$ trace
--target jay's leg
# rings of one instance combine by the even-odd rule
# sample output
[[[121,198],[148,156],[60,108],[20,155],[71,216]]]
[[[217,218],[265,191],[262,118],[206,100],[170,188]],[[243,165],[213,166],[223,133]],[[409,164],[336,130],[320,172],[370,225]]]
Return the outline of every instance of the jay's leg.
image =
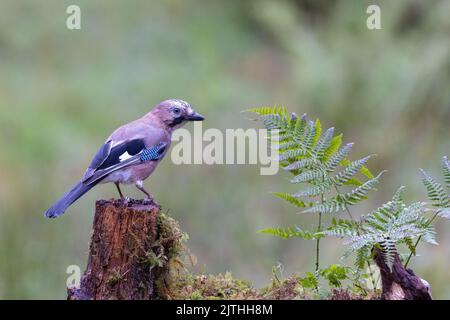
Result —
[[[145,198],[149,199],[151,199],[154,197],[144,189],[143,185],[143,181],[141,180],[138,181],[137,180],[135,184],[138,189],[144,193],[145,193],[147,197]]]
[[[115,184],[122,200],[126,199],[125,198],[122,193],[118,182],[115,182]]]

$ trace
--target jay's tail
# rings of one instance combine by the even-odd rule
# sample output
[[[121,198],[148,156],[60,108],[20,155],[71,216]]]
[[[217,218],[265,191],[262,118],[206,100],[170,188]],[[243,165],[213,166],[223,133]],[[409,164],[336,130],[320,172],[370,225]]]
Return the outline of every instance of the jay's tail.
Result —
[[[55,203],[44,213],[45,217],[50,218],[55,218],[61,215],[65,212],[67,208],[88,191],[97,184],[96,183],[90,184],[85,184],[80,182],[75,185],[67,192]]]

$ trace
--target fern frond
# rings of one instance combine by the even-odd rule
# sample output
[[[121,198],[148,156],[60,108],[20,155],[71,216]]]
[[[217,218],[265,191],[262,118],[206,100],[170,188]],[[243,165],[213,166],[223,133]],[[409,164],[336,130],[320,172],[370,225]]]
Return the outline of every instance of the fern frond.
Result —
[[[350,179],[343,184],[344,186],[348,186],[357,187],[362,185],[363,183],[362,181],[355,177],[354,177]]]
[[[398,202],[403,202],[403,199],[406,188],[405,186],[401,186],[395,193],[392,199],[393,201]]]
[[[359,171],[360,172],[365,176],[370,179],[372,179],[374,176],[372,172],[365,166],[363,165]],[[342,160],[340,164],[345,167],[345,166],[349,166],[351,163],[352,162],[348,159],[346,158]]]
[[[325,213],[334,213],[346,210],[347,206],[355,204],[367,198],[370,191],[374,190],[383,172],[375,177],[366,166],[370,156],[354,161],[347,158],[354,143],[342,144],[342,133],[334,137],[334,128],[330,128],[323,132],[320,120],[308,121],[305,114],[299,118],[295,113],[289,114],[284,107],[265,107],[247,110],[259,114],[272,137],[277,138],[280,164],[283,169],[291,172],[295,176],[291,179],[291,183],[304,183],[308,186],[296,194],[280,193],[274,193],[274,195],[298,207],[305,208],[304,212]],[[274,235],[283,238],[299,237],[305,239],[313,239],[329,235],[350,238],[353,249],[357,251],[360,260],[366,261],[370,256],[370,251],[374,244],[380,243],[392,230],[394,240],[401,235],[406,233],[401,226],[389,228],[385,225],[391,222],[401,210],[391,211],[399,207],[397,201],[393,201],[381,208],[380,212],[369,217],[364,229],[361,223],[344,220],[334,221],[332,226],[323,231],[321,226],[318,233],[307,232],[296,227],[264,229],[260,232]],[[339,194],[338,186],[354,186],[350,192]],[[316,202],[305,202],[301,198],[315,198]],[[415,228],[411,235],[419,233]],[[366,234],[359,234],[362,230]],[[336,193],[332,190],[335,186]]]
[[[377,176],[363,184],[359,187],[348,193],[343,194],[339,194],[327,201],[323,202],[318,202],[310,208],[303,212],[324,213],[335,213],[346,210],[346,205],[353,205],[367,198],[368,193],[373,190],[376,184],[378,183],[381,176],[384,172],[382,172]],[[314,196],[320,194],[322,190],[326,192],[330,190],[333,184],[329,182],[325,182],[319,184],[304,191],[294,195],[295,196]]]
[[[299,157],[307,155],[307,153],[305,150],[301,149],[292,149],[281,153],[279,156],[279,161],[283,161],[291,159],[295,159]]]
[[[365,228],[371,232],[385,232],[389,228],[395,225],[395,222],[398,216],[406,206],[402,202],[394,201],[390,201],[384,204],[380,207],[375,210],[366,217],[365,222]]]
[[[245,112],[249,112],[257,114],[261,116],[273,115],[274,114],[278,115],[281,117],[287,117],[288,115],[287,109],[284,107],[276,106],[276,105],[272,107],[267,106],[265,107],[260,107],[252,108],[245,110]]]
[[[302,147],[305,152],[305,154],[307,154],[312,151],[314,145],[316,141],[315,141],[317,137],[317,129],[321,130],[321,127],[316,127],[315,123],[311,121],[310,121],[307,126],[305,130],[304,138],[301,142]]]
[[[293,134],[300,137],[304,135],[307,125],[307,117],[306,113],[302,115],[302,117],[297,121],[296,122],[295,127],[293,131]]]
[[[318,169],[313,169],[305,171],[291,179],[291,183],[300,183],[320,180],[324,178],[325,174],[322,170]]]
[[[361,173],[369,179],[373,179],[374,178],[374,174],[364,165],[363,165],[360,170]]]
[[[368,193],[374,189],[376,184],[378,184],[381,177],[385,172],[385,171],[380,172],[377,176],[370,180],[369,180],[360,186],[348,193],[341,195],[337,195],[338,201],[344,202],[349,205],[353,205],[361,201],[362,200],[367,198]]]
[[[314,124],[314,130],[313,145],[317,143],[322,133],[322,125],[319,119],[316,119],[315,123]]]
[[[364,233],[362,234],[353,236],[347,239],[344,243],[344,244],[349,246],[351,252],[355,251],[365,246],[370,246],[371,248],[376,244],[383,240],[384,238],[382,234],[370,233]]]
[[[416,255],[416,248],[412,238],[407,237],[400,241],[400,243],[405,243],[411,253],[411,254]]]
[[[278,134],[278,142],[281,144],[291,141],[292,133],[289,131],[283,131],[283,132]]]
[[[443,165],[444,178],[446,185],[447,188],[450,188],[450,162],[446,155],[443,159],[442,167]]]
[[[312,167],[313,166],[317,164],[317,162],[315,159],[309,158],[305,158],[298,161],[296,161],[292,163],[285,167],[284,166],[284,170],[291,171],[295,170],[299,170]]]
[[[283,133],[288,125],[290,121],[288,113],[286,107],[275,106],[273,107],[266,107],[252,108],[245,111],[250,112],[259,115],[262,119],[265,126],[268,130],[279,129]]]
[[[441,208],[443,209],[439,209],[437,213],[438,213],[439,216],[443,218],[450,219],[450,208]]]
[[[306,240],[313,240],[317,238],[317,236],[312,233],[306,230],[303,230],[297,226],[293,226],[295,227],[286,227],[270,228],[264,229],[257,231],[260,233],[269,234],[283,239],[296,238],[300,238]],[[318,235],[319,238],[321,236],[319,235]]]
[[[290,203],[296,206],[297,207],[301,207],[303,208],[308,206],[304,202],[300,200],[296,197],[288,193],[273,192],[272,194],[277,197]]]
[[[326,150],[329,146],[333,137],[334,133],[334,127],[327,129],[324,135],[319,139],[312,153],[312,155],[318,158],[318,159],[322,159]]]
[[[356,259],[355,264],[359,269],[363,269],[365,267],[366,261],[368,261],[371,255],[371,247],[367,246],[363,246],[356,250]]]
[[[433,226],[431,224],[423,229],[422,240],[430,244],[437,245],[438,245],[437,241],[436,240],[436,232]]]
[[[350,151],[353,146],[353,143],[348,143],[331,156],[327,162],[325,163],[326,169],[329,172],[333,172],[342,161],[343,159],[347,157]]]
[[[295,197],[313,197],[324,194],[330,192],[333,186],[333,184],[328,181],[324,181],[326,182],[319,183],[319,184],[306,189],[306,190],[301,191],[298,193],[294,194]]]
[[[281,116],[277,114],[271,114],[273,115],[268,115],[263,117],[263,122],[265,126],[268,130],[272,130],[276,129],[281,130],[281,134],[282,133],[284,132],[284,128],[287,126],[287,122],[286,118]]]
[[[305,213],[337,213],[346,209],[345,204],[345,202],[338,201],[336,198],[332,198],[334,199],[328,201],[322,202],[317,202],[312,206],[308,209],[303,211]]]
[[[325,230],[320,233],[329,236],[334,236],[339,238],[350,237],[356,236],[358,233],[359,224],[353,221],[341,219],[342,220],[337,221],[333,221],[333,224]]]
[[[405,225],[416,224],[421,216],[426,210],[425,203],[421,202],[416,202],[407,207],[405,207],[397,214],[392,216],[388,222],[387,227],[392,228],[397,227]]]
[[[382,249],[384,260],[390,269],[397,254],[396,244],[401,243],[405,243],[414,254],[416,244],[413,243],[413,239],[421,237],[424,241],[435,244],[434,229],[423,215],[427,210],[424,202],[417,202],[407,206],[403,201],[404,187],[400,187],[393,196],[392,200],[384,204],[369,214],[361,223],[358,234],[348,237],[345,244],[349,245],[351,251],[356,251],[365,246],[369,247],[378,246]]]
[[[428,173],[421,169],[420,168],[422,176],[422,181],[426,188],[429,199],[433,201],[434,206],[442,208],[446,208],[450,207],[450,199],[444,189],[442,185],[433,179]]]
[[[323,158],[323,162],[327,162],[333,155],[337,153],[342,144],[342,139],[343,135],[342,134],[338,134],[340,135],[335,136],[331,139],[330,143],[326,150],[325,150]]]
[[[288,141],[284,142],[281,142],[278,147],[279,152],[282,153],[286,150],[288,150],[294,148],[298,145],[295,141]]]
[[[394,241],[388,237],[385,237],[385,239],[379,243],[382,249],[383,257],[386,264],[391,272],[394,262],[395,258],[397,254],[397,250],[395,241]]]
[[[350,163],[349,165],[345,167],[343,171],[339,172],[337,175],[332,178],[336,185],[340,186],[341,185],[345,184],[347,182],[355,175],[359,172],[365,163],[367,163],[371,156],[367,156],[367,157],[355,161]]]

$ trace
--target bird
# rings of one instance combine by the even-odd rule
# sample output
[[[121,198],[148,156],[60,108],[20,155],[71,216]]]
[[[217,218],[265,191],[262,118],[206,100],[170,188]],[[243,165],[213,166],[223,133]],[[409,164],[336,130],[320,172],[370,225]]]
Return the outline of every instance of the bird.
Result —
[[[169,99],[159,103],[149,112],[142,117],[117,128],[106,140],[95,155],[80,180],[43,214],[48,218],[55,218],[63,214],[67,208],[96,185],[102,183],[114,183],[121,199],[126,200],[120,188],[120,184],[133,184],[144,193],[147,199],[153,197],[144,188],[143,183],[154,171],[159,163],[165,156],[170,146],[172,134],[175,130],[192,121],[203,121],[204,117],[195,111],[188,102],[178,99]]]

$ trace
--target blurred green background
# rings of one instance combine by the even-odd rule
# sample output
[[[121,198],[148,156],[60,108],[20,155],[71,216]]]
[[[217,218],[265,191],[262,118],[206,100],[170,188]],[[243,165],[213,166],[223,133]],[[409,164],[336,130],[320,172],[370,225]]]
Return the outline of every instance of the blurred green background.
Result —
[[[422,166],[438,176],[441,156],[450,154],[450,1],[330,1],[305,0],[279,1],[256,0],[250,1],[62,1],[2,0],[0,4],[0,298],[26,299],[65,298],[66,267],[70,265],[85,267],[95,199],[117,197],[114,185],[100,185],[80,200],[57,220],[45,220],[42,213],[80,177],[93,155],[113,129],[148,112],[153,105],[166,98],[180,98],[188,101],[207,117],[203,128],[248,128],[256,125],[241,110],[254,106],[284,104],[291,110],[320,118],[325,126],[335,126],[347,142],[354,141],[353,157],[376,153],[371,169],[389,169],[379,190],[360,210],[360,214],[387,200],[399,185],[407,185],[409,199],[425,199],[417,169]],[[269,191],[292,191],[287,174],[261,177],[257,166],[173,165],[168,157],[146,184],[161,205],[180,221],[184,230],[190,234],[189,248],[199,258],[195,271],[215,273],[231,270],[235,276],[251,280],[257,288],[269,282],[272,264],[283,263],[285,275],[313,270],[313,243],[299,240],[279,240],[257,233],[260,228],[298,224],[308,228],[316,225],[313,218],[296,214],[296,209],[272,197]],[[438,224],[438,246],[422,245],[411,267],[422,277],[431,282],[434,298],[450,298],[450,222],[441,220]],[[334,263],[344,251],[339,240],[327,239],[323,241],[323,265]],[[369,4],[380,4],[382,12],[382,30],[369,31],[366,27],[366,9]],[[82,13],[82,29],[72,31],[65,28],[66,8],[71,4],[80,5]],[[127,195],[141,197],[135,188],[125,187]]]

